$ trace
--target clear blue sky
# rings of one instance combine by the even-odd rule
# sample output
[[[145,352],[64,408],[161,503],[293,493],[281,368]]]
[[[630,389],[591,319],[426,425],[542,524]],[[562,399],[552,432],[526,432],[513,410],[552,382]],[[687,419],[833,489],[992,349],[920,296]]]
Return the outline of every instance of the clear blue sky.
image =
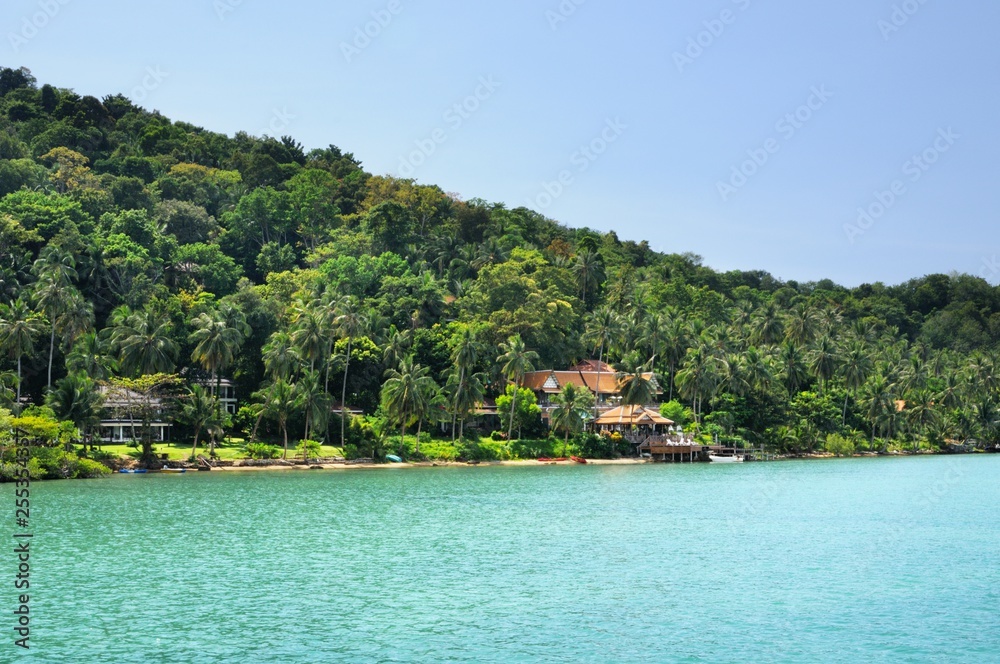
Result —
[[[648,239],[657,250],[698,253],[716,269],[766,269],[781,278],[805,281],[828,277],[849,286],[878,280],[893,283],[932,272],[967,271],[1000,281],[998,205],[1000,68],[1000,3],[990,0],[844,0],[819,2],[744,0],[685,2],[564,0],[562,16],[559,0],[509,0],[493,3],[395,0],[345,2],[236,0],[6,0],[0,10],[2,64],[29,67],[40,80],[90,95],[139,90],[145,106],[216,131],[291,134],[309,148],[335,144],[353,153],[374,173],[411,174],[405,163],[420,141],[433,149],[411,176],[464,196],[533,207],[566,224],[615,231],[624,239]],[[47,2],[53,15],[30,39],[12,41]],[[368,44],[354,40],[376,12],[386,24]],[[557,182],[563,174],[563,192],[549,200],[543,183]],[[926,151],[933,164],[909,162]],[[601,155],[577,152],[592,142]],[[859,206],[873,214],[859,223]],[[740,166],[752,176],[732,179]],[[464,100],[471,112],[452,109]]]

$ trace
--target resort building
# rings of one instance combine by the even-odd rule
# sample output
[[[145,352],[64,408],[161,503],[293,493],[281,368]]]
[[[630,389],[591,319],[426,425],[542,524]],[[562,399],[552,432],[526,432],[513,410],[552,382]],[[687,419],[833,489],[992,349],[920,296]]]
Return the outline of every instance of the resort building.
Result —
[[[675,421],[662,416],[656,409],[635,405],[626,405],[615,408],[600,415],[594,423],[594,427],[598,432],[606,433],[618,432],[624,434],[650,436],[666,434]]]
[[[168,440],[171,424],[159,417],[162,411],[162,402],[158,399],[152,399],[146,402],[143,396],[136,392],[123,388],[112,388],[103,384],[99,389],[103,399],[102,416],[99,437],[102,441],[114,444],[119,444],[140,440],[143,435],[143,410],[148,409],[155,414],[148,424],[151,430],[153,440],[159,442]]]
[[[562,391],[563,387],[568,384],[573,384],[577,387],[585,389],[595,396],[597,409],[599,413],[613,409],[620,405],[620,395],[622,382],[618,377],[618,372],[609,364],[595,360],[587,360],[566,370],[546,370],[527,373],[520,385],[533,391],[546,419],[555,406],[551,401],[552,397]],[[659,386],[653,373],[645,373],[644,377],[651,381],[657,394],[662,394],[662,390]]]

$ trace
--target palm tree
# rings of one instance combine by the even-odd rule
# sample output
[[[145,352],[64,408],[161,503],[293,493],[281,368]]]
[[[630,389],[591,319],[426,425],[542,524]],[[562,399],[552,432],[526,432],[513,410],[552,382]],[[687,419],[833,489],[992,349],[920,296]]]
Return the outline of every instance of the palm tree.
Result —
[[[272,379],[289,379],[301,364],[301,357],[288,332],[279,330],[273,333],[262,349],[265,368]]]
[[[410,420],[419,413],[424,412],[426,402],[433,380],[429,375],[429,369],[414,362],[413,356],[408,356],[401,361],[398,369],[389,369],[386,373],[387,378],[382,389],[382,400],[383,406],[393,419],[400,423],[400,443],[405,437],[406,427]],[[419,436],[415,449],[419,455]]]
[[[92,330],[94,321],[94,308],[92,303],[86,300],[78,290],[74,289],[69,292],[66,304],[56,322],[64,351],[68,351],[73,348],[78,339]]]
[[[215,378],[216,386],[214,394],[218,400],[221,389],[222,371],[231,364],[244,339],[244,332],[240,327],[229,322],[221,311],[202,313],[192,321],[194,329],[189,338],[190,342],[196,345],[190,358],[199,364]]]
[[[809,367],[815,376],[819,379],[821,392],[829,380],[837,373],[841,360],[840,355],[832,339],[828,336],[824,336],[816,343],[809,356]]]
[[[858,390],[864,385],[872,369],[872,361],[862,341],[854,341],[849,346],[844,356],[841,370],[848,392],[845,396],[842,424],[846,425],[846,415],[849,397],[857,394]]]
[[[556,407],[551,414],[551,420],[554,428],[564,430],[564,439],[563,456],[565,456],[568,446],[568,438],[571,433],[575,433],[583,424],[589,413],[593,396],[587,389],[579,389],[572,383],[566,383],[561,392],[555,395],[552,400]]]
[[[619,391],[623,405],[646,405],[651,403],[655,400],[656,392],[656,387],[653,381],[651,370],[653,358],[646,363],[641,365],[636,363],[629,366],[623,362],[623,370],[617,373],[616,378],[619,384]]]
[[[107,354],[105,345],[96,332],[87,332],[76,340],[66,356],[66,366],[69,373],[82,373],[97,381],[104,380],[117,371],[118,364],[114,357]]]
[[[249,329],[241,312],[231,307],[209,313],[205,311],[192,321],[194,329],[189,338],[190,342],[196,344],[190,359],[200,364],[215,380],[215,388],[213,392],[216,408],[216,417],[220,430],[223,425],[224,419],[222,413],[221,390],[222,373],[233,361]],[[214,434],[210,448],[213,454],[215,439]]]
[[[667,319],[663,331],[663,341],[662,360],[667,363],[669,374],[669,392],[668,401],[673,401],[675,375],[678,366],[685,356],[688,342],[687,329],[684,321],[674,309],[667,309]]]
[[[20,409],[22,371],[22,358],[33,351],[35,337],[41,333],[43,324],[42,319],[30,309],[23,300],[16,300],[8,306],[3,306],[0,310],[0,345],[10,357],[17,359],[17,381],[16,410]]]
[[[61,273],[49,273],[43,272],[39,280],[35,285],[33,293],[36,304],[40,311],[44,313],[49,322],[50,334],[50,347],[48,365],[48,377],[47,388],[51,390],[52,382],[52,372],[55,343],[58,325],[58,320],[66,307],[71,286],[56,276]]]
[[[469,387],[466,378],[470,375],[478,360],[479,346],[475,333],[470,327],[464,327],[459,334],[451,358],[457,373],[457,379],[454,384],[452,411],[452,441],[455,441],[455,421],[460,412],[465,413],[467,409],[460,408],[460,403],[464,406],[469,402],[467,393]]]
[[[194,427],[194,433],[191,459],[196,458],[198,440],[202,429],[206,427],[217,413],[217,399],[205,390],[203,386],[195,384],[190,389],[181,411],[182,419]]]
[[[933,396],[928,390],[919,390],[907,400],[906,418],[911,430],[914,435],[913,450],[914,454],[918,451],[919,437],[939,419]]]
[[[288,448],[287,420],[296,404],[296,391],[295,386],[283,379],[279,378],[274,380],[267,391],[263,411],[266,415],[276,418],[283,434],[284,446],[284,453],[283,458],[287,460]]]
[[[497,358],[497,362],[503,363],[501,373],[513,383],[514,388],[508,434],[508,440],[511,440],[517,401],[517,392],[526,373],[534,370],[533,362],[538,360],[539,356],[536,352],[527,350],[524,342],[519,334],[515,334],[506,342],[500,344],[501,355]]]
[[[56,387],[46,395],[46,405],[52,408],[57,417],[61,420],[70,421],[81,430],[86,439],[90,430],[100,423],[100,408],[103,400],[95,382],[89,377],[83,374],[71,374],[56,383]]]
[[[353,340],[362,335],[368,321],[365,315],[358,309],[354,298],[349,296],[344,298],[338,303],[334,320],[334,326],[342,338],[346,338],[347,344],[342,390],[341,409],[340,417],[341,431],[340,441],[343,446],[345,442],[345,429],[348,413],[346,405],[346,392]]]
[[[595,419],[598,415],[598,409],[600,401],[600,378],[603,366],[604,352],[621,331],[621,319],[610,307],[605,306],[589,315],[585,323],[585,332],[581,340],[588,347],[599,351],[598,361],[597,382],[595,389]]]
[[[309,362],[310,369],[317,369],[317,363],[325,361],[329,335],[324,320],[324,316],[313,308],[300,306],[296,311],[293,323],[292,340],[298,349],[302,358]]]
[[[111,339],[114,346],[118,348],[122,371],[133,376],[172,372],[178,351],[178,343],[171,337],[172,325],[167,316],[158,316],[149,311],[143,311],[132,313],[123,312],[126,316],[112,329]]]
[[[604,273],[603,264],[600,255],[587,249],[583,249],[577,256],[572,268],[576,276],[582,291],[582,295],[581,299],[586,310],[588,292],[592,287],[595,291],[604,279]]]
[[[295,407],[305,414],[305,427],[303,440],[310,440],[310,433],[314,427],[323,428],[330,411],[330,399],[323,387],[320,372],[313,370],[307,370],[303,374],[295,388]]]
[[[808,372],[805,364],[805,360],[799,346],[790,341],[784,344],[781,348],[780,355],[783,365],[784,381],[790,395],[797,393],[803,385],[805,385],[808,379]]]
[[[454,429],[455,425],[454,420],[457,415],[458,422],[458,440],[464,440],[464,425],[468,416],[482,401],[485,395],[485,388],[486,376],[482,373],[473,373],[463,376],[460,384],[455,382],[456,374],[452,374],[452,380],[447,387],[452,396],[453,440],[455,436]]]
[[[820,328],[821,323],[820,318],[814,309],[806,303],[799,303],[793,307],[788,316],[786,327],[786,340],[803,347],[812,342]]]

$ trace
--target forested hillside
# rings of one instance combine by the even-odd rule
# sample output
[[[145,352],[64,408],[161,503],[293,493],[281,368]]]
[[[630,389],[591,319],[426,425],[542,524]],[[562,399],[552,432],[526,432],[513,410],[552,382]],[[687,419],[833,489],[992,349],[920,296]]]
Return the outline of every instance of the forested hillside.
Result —
[[[0,77],[0,333],[7,387],[0,396],[15,411],[18,393],[86,430],[96,426],[99,382],[159,374],[231,376],[244,407],[232,421],[213,422],[203,389],[183,393],[176,417],[195,428],[236,431],[274,441],[310,439],[341,445],[341,422],[329,413],[343,401],[373,417],[345,427],[362,447],[381,424],[425,430],[468,420],[480,401],[500,396],[527,358],[535,368],[565,368],[582,359],[601,357],[626,372],[653,364],[664,390],[674,415],[705,433],[793,450],[821,448],[828,439],[863,445],[942,446],[947,439],[998,440],[997,350],[1000,333],[1000,290],[974,275],[927,275],[896,286],[782,282],[764,271],[717,273],[681,247],[667,255],[609,233],[562,225],[533,211],[451,194],[435,186],[365,172],[358,158],[334,146],[308,150],[290,137],[227,137],[139,107],[120,95],[97,98],[38,83],[25,69],[2,69]],[[671,237],[667,223],[657,235]]]

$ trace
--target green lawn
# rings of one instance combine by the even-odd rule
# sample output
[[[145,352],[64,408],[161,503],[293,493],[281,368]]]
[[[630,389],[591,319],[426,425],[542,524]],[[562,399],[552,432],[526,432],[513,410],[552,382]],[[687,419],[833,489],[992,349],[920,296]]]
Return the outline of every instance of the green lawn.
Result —
[[[153,448],[156,455],[167,453],[170,461],[185,461],[189,458],[192,444],[184,442],[156,443]],[[229,445],[216,445],[216,452],[221,460],[238,460],[248,458],[242,449],[243,441],[238,439],[233,439]],[[106,445],[99,446],[101,450],[123,457],[132,456],[138,456],[138,449],[126,444]],[[332,457],[343,456],[341,449],[331,446],[323,445],[322,450],[323,457]],[[208,456],[208,446],[204,444],[199,446],[198,453]],[[293,457],[295,453],[291,445],[289,451],[289,457]]]

